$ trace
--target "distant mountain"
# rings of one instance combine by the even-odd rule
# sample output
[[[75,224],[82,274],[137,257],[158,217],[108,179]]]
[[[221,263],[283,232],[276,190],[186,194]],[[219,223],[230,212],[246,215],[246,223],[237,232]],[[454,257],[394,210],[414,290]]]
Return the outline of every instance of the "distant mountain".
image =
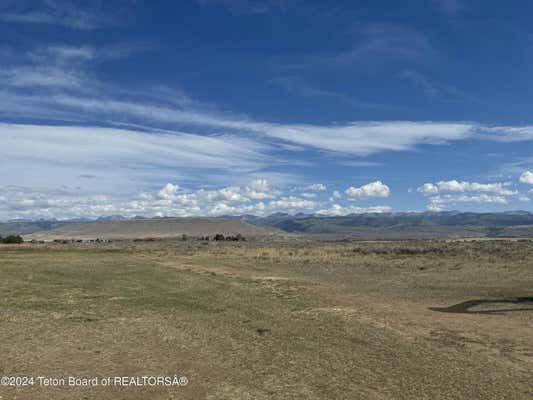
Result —
[[[97,218],[96,221],[118,221],[126,220],[130,219],[121,215],[111,215],[109,216],[102,216]],[[139,217],[135,217],[132,219],[139,219]]]
[[[481,236],[491,237],[508,236],[526,237],[533,236],[533,213],[522,211],[517,211],[501,213],[476,213],[451,211],[451,212],[393,213],[379,213],[355,214],[344,216],[328,216],[307,214],[292,215],[283,213],[274,214],[264,217],[242,216],[245,220],[256,225],[272,227],[293,233],[350,235],[365,238],[413,238],[424,237],[433,238],[466,236],[464,237]]]
[[[93,222],[96,219],[82,218],[74,218],[66,220],[48,219],[39,219],[35,220],[29,219],[14,219],[4,222],[0,222],[0,236],[17,235],[23,235],[41,231],[47,231],[61,227],[69,224]],[[110,216],[106,216],[97,218],[96,221],[117,221],[126,220],[129,218],[119,215],[114,215]]]
[[[370,239],[472,237],[533,237],[533,213],[525,211],[514,211],[498,213],[481,213],[449,211],[445,212],[412,212],[355,214],[344,216],[326,216],[322,215],[277,213],[262,217],[252,215],[226,216],[209,219],[211,220],[242,221],[260,227],[270,228],[296,234],[322,234],[346,236]],[[129,219],[121,215],[102,216],[96,220],[78,219],[64,221],[50,220],[13,220],[0,224],[0,235],[42,233],[73,224],[83,225],[95,223],[106,223],[134,221],[181,220],[177,218],[166,217],[150,218],[138,216]],[[104,230],[115,225],[99,225]],[[189,224],[187,229],[196,230]],[[208,219],[197,218],[197,222]],[[195,218],[184,219],[192,222]],[[140,227],[145,225],[130,225]],[[65,234],[68,229],[64,228]]]
[[[35,221],[19,220],[14,221],[10,221],[5,223],[0,223],[0,236],[16,235],[18,234],[22,235],[32,233],[38,231],[49,230],[53,229],[58,228],[64,225],[69,222],[62,222],[54,220],[43,220]]]

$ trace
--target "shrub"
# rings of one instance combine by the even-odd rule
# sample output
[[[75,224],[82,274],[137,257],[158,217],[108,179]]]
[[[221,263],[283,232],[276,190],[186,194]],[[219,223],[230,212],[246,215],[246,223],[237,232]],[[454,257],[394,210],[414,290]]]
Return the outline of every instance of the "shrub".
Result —
[[[2,238],[2,243],[7,244],[20,244],[24,242],[23,238],[19,235],[11,235],[4,238]]]

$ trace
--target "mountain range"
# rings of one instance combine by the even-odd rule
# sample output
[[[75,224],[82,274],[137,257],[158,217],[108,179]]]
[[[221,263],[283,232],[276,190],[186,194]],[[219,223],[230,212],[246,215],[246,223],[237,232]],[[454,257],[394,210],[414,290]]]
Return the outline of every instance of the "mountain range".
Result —
[[[291,234],[310,234],[347,236],[365,239],[439,238],[462,237],[533,237],[533,213],[525,211],[517,211],[498,213],[479,213],[450,211],[448,212],[412,212],[355,214],[344,216],[329,216],[309,214],[296,214],[278,213],[266,216],[243,215],[239,216],[225,216],[211,219],[228,221],[236,219],[258,227],[271,228]],[[69,220],[12,220],[0,224],[0,236],[11,234],[27,234],[60,230],[67,234],[69,225],[78,229],[86,224],[92,227],[102,227],[101,235],[105,235],[107,229],[116,229],[114,225],[122,225],[120,221],[149,220],[143,217],[128,218],[118,215],[102,217],[94,220],[81,219]],[[149,218],[152,231],[157,234],[157,225],[166,226],[169,219],[176,221],[180,219],[160,217],[161,218]],[[225,225],[213,225],[221,229]],[[199,222],[203,218],[197,218]]]

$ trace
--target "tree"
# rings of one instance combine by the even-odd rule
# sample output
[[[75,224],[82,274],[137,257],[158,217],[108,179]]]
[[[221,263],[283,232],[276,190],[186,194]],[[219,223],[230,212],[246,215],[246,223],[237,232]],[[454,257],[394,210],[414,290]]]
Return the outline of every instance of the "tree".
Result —
[[[7,244],[20,244],[24,242],[23,238],[19,235],[10,235],[2,239],[2,243]]]

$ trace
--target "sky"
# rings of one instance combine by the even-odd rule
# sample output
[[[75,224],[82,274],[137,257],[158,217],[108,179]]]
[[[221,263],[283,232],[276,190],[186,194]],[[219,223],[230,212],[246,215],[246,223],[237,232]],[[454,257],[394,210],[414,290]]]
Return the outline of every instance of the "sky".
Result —
[[[491,212],[533,209],[533,50],[532,1],[516,0],[511,3],[493,0],[329,1],[281,0],[113,0],[77,1],[55,0],[2,0],[0,8],[0,220],[92,218],[112,215],[133,216],[175,216],[268,215],[276,212],[339,215],[368,212],[459,211]]]

